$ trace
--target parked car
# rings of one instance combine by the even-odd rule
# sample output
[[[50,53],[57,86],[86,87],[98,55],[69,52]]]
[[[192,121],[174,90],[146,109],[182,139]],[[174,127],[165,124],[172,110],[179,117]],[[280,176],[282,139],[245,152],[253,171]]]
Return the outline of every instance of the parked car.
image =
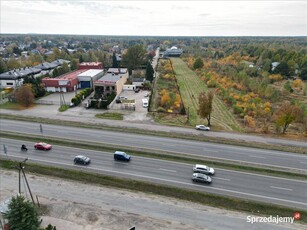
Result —
[[[40,150],[51,150],[52,149],[52,145],[42,142],[37,142],[39,143],[35,143],[34,148]]]
[[[121,103],[121,99],[119,97],[116,99],[116,103]]]
[[[134,91],[136,92],[134,93],[139,93],[140,92],[140,88],[136,88]]]
[[[211,177],[201,173],[193,173],[192,177],[192,181],[195,182],[199,182],[203,183],[210,184],[212,183],[212,179]]]
[[[130,161],[131,157],[131,156],[125,153],[126,152],[116,151],[114,154],[114,160],[123,161]]]
[[[214,169],[209,167],[205,165],[195,164],[197,165],[193,166],[193,172],[196,173],[201,173],[210,175],[214,175],[215,174],[215,170]]]
[[[144,97],[149,97],[149,93],[147,93],[149,92],[145,93]]]
[[[210,131],[210,127],[203,125],[196,125],[195,129],[196,127],[196,130],[199,130]]]
[[[91,161],[92,160],[88,157],[81,155],[79,155],[74,158],[74,162],[75,164],[88,165]]]

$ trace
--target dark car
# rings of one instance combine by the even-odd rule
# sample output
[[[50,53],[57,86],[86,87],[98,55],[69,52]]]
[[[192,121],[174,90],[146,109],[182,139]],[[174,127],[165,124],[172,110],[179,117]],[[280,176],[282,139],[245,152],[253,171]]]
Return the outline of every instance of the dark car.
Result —
[[[90,158],[82,155],[79,155],[74,158],[74,163],[76,164],[87,165],[91,162]]]
[[[37,142],[39,143],[35,143],[34,148],[40,150],[51,150],[52,149],[52,145],[42,142]]]
[[[116,103],[121,103],[121,99],[119,98],[117,98],[116,101]]]
[[[139,93],[140,92],[140,88],[136,88],[134,91],[136,92],[134,93]]]
[[[126,152],[116,151],[114,154],[114,160],[123,161],[130,161],[131,157],[131,156],[125,153]]]
[[[199,182],[209,184],[213,183],[212,182],[212,178],[204,174],[198,173],[193,173],[192,177],[192,181],[195,182]]]

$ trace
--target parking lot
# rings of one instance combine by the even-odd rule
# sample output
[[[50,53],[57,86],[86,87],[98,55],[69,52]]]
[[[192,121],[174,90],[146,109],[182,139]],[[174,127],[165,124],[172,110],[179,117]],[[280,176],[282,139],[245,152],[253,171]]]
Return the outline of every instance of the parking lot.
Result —
[[[151,93],[147,90],[141,90],[137,93],[133,91],[129,90],[123,90],[121,94],[117,97],[126,97],[128,102],[130,100],[135,100],[135,111],[140,112],[147,112],[147,108],[144,108],[143,106],[142,99],[146,98],[149,99],[149,97],[145,97],[146,94],[150,94]],[[121,100],[124,102],[122,103],[118,103],[114,102],[113,105],[110,106],[110,109],[117,110],[124,110],[125,105],[124,101],[126,100]],[[128,107],[127,105],[126,107]]]

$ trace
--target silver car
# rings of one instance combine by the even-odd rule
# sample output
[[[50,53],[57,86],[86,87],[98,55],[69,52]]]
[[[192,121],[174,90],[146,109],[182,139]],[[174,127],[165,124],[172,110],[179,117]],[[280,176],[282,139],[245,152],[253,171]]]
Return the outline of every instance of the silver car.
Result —
[[[196,131],[197,130],[210,131],[210,127],[203,125],[196,125],[195,129],[196,127]]]
[[[192,177],[192,181],[195,182],[200,182],[208,184],[211,184],[212,182],[212,178],[204,174],[200,173],[193,173]]]
[[[213,175],[215,174],[215,170],[214,169],[209,167],[205,165],[195,164],[197,165],[193,166],[193,172],[196,173],[201,173],[209,175]]]

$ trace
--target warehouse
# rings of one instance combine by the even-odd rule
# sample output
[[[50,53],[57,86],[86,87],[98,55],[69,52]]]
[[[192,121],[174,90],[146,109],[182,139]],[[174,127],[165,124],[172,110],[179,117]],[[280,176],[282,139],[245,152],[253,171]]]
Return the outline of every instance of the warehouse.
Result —
[[[78,83],[78,88],[82,89],[87,88],[93,88],[93,82],[94,82],[103,76],[104,71],[103,70],[95,69],[90,69],[78,75],[79,85]]]

